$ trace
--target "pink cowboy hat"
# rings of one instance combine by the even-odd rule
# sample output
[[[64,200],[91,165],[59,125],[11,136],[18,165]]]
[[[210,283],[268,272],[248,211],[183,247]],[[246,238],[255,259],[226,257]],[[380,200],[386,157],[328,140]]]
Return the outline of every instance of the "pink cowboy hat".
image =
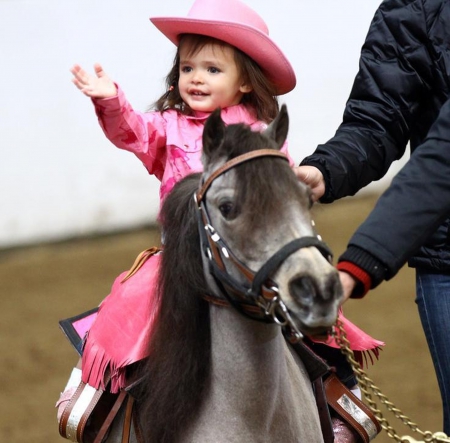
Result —
[[[268,77],[276,86],[278,95],[286,94],[296,86],[296,76],[290,63],[278,46],[270,39],[267,25],[256,12],[238,0],[195,0],[193,5],[186,17],[150,17],[151,22],[174,44],[178,45],[180,34],[200,34],[219,39],[239,49],[253,59],[261,67]]]

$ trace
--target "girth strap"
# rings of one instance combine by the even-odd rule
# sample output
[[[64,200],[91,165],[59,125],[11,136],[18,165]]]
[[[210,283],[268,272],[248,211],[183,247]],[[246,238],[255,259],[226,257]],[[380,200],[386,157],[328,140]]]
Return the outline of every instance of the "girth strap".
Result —
[[[123,403],[126,399],[128,395],[126,391],[121,391],[101,427],[93,443],[101,443],[103,440],[113,422]]]
[[[128,395],[128,400],[126,408],[123,427],[122,442],[123,443],[130,443],[131,428],[133,415],[134,398],[130,395]]]

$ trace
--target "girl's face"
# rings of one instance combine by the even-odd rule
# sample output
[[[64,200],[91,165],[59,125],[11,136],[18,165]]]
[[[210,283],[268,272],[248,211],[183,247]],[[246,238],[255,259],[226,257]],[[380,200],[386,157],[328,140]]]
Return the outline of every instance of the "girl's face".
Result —
[[[232,47],[208,44],[193,54],[189,53],[189,45],[180,46],[180,66],[178,86],[181,98],[193,111],[212,112],[218,107],[223,108],[239,104],[244,94],[251,91],[251,86],[244,83],[241,75],[234,59],[234,51]]]

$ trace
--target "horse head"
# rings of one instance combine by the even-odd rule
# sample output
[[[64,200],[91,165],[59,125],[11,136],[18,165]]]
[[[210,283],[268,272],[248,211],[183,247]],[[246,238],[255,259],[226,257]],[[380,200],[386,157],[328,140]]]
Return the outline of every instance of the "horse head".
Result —
[[[255,304],[260,307],[265,320],[272,321],[291,328],[299,338],[301,333],[311,335],[321,334],[330,328],[335,322],[342,292],[337,272],[330,262],[331,254],[327,247],[315,234],[310,214],[312,201],[309,188],[298,180],[292,170],[287,157],[280,151],[287,137],[289,122],[287,110],[283,105],[278,116],[263,133],[256,133],[243,124],[225,126],[217,109],[206,122],[203,135],[203,164],[204,170],[201,187],[196,197],[199,210],[205,276],[209,286],[217,296],[226,298],[236,306],[248,303]]]
[[[216,441],[219,434],[224,441],[322,441],[319,421],[308,374],[300,361],[291,354],[279,327],[243,318],[233,310],[221,307],[230,304],[251,318],[282,325],[292,341],[298,340],[302,333],[310,335],[322,333],[335,323],[341,292],[337,271],[330,265],[328,248],[315,235],[310,216],[311,199],[309,189],[297,180],[286,157],[280,150],[287,138],[288,116],[285,107],[263,134],[243,125],[224,125],[218,110],[206,121],[203,136],[203,174],[193,174],[178,182],[163,203],[160,218],[164,235],[164,251],[161,256],[158,284],[161,303],[155,328],[149,341],[149,358],[144,367],[145,381],[142,385],[141,415],[147,441],[153,443],[170,442]],[[264,440],[260,435],[267,428]]]

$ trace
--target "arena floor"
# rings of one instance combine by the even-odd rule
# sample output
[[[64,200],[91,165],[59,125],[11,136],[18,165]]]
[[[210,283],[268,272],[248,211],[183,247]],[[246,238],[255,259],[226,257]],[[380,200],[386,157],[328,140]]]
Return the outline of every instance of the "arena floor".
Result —
[[[58,320],[80,313],[97,305],[108,292],[115,276],[129,268],[137,254],[142,250],[159,242],[158,232],[148,229],[118,235],[70,241],[5,251],[0,251],[0,279],[2,283],[0,329],[0,343],[3,354],[0,370],[1,389],[0,416],[0,441],[6,443],[55,443],[64,441],[58,434],[54,405],[77,358],[75,352],[59,330]],[[367,370],[369,375],[389,399],[424,430],[439,431],[441,424],[441,409],[436,381],[414,301],[414,273],[405,267],[392,281],[383,284],[361,301],[350,301],[345,306],[345,315],[375,337],[387,343],[378,362]],[[373,206],[374,197],[365,197],[345,200],[328,206],[318,204],[313,211],[318,231],[337,256],[343,251],[347,241],[354,230]],[[412,433],[387,412],[386,417],[399,435]],[[375,441],[385,443],[392,441],[384,431]]]

